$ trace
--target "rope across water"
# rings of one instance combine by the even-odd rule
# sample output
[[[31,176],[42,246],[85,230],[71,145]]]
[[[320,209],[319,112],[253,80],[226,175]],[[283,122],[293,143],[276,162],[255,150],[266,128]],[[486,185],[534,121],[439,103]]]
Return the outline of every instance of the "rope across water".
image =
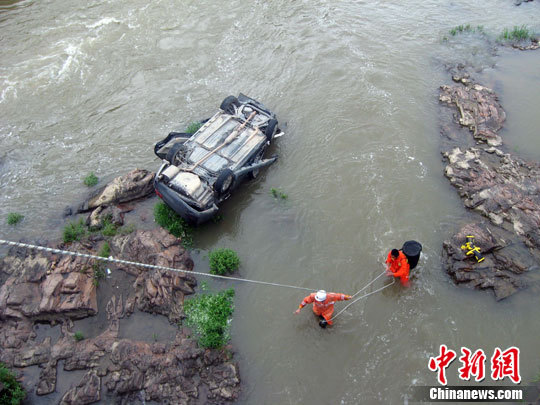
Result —
[[[19,242],[16,242],[0,239],[0,244],[31,249],[53,253],[74,256],[120,264],[137,266],[147,268],[151,268],[182,273],[189,275],[196,275],[218,279],[229,280],[252,283],[254,284],[265,285],[311,291],[317,291],[317,289],[284,284],[247,279],[229,276],[224,276],[206,273],[178,269],[165,266],[154,265],[112,258],[114,257],[105,257],[64,250]],[[359,300],[384,289],[393,284],[391,283],[372,292],[360,296],[344,308],[332,318],[333,320],[353,304]],[[352,296],[353,298],[372,284],[385,273],[383,272]]]

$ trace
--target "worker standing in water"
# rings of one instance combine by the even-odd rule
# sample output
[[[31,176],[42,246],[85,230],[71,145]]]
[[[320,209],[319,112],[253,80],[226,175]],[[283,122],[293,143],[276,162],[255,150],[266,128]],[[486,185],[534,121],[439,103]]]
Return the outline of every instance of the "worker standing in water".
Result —
[[[401,251],[396,249],[392,249],[388,254],[386,261],[387,269],[387,276],[399,277],[402,285],[405,287],[409,287],[409,278],[410,266],[407,258],[405,254]]]
[[[331,318],[334,311],[334,303],[337,301],[350,300],[352,296],[339,293],[328,293],[324,290],[320,290],[315,293],[312,293],[303,299],[295,313],[296,314],[300,313],[300,311],[305,305],[313,303],[313,312],[321,318],[319,325],[324,329],[328,324],[332,326],[332,322]]]

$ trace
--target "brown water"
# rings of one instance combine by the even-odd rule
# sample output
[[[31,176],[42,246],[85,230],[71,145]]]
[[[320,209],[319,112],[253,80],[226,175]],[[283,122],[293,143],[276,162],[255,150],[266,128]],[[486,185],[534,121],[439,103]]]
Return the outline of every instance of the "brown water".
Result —
[[[420,241],[425,249],[408,291],[395,285],[352,306],[330,330],[320,330],[307,308],[298,316],[292,315],[305,292],[238,284],[232,335],[245,388],[239,403],[401,403],[411,396],[411,385],[436,385],[436,375],[427,368],[428,361],[442,343],[459,352],[459,347],[481,348],[490,356],[494,348],[516,345],[521,349],[521,376],[528,382],[540,369],[538,306],[538,284],[504,302],[496,303],[491,294],[456,288],[440,266],[441,244],[469,216],[443,174],[439,145],[437,88],[450,80],[443,64],[465,61],[484,71],[486,79],[492,81],[509,116],[504,136],[511,149],[526,150],[532,158],[540,158],[537,107],[540,101],[539,53],[520,54],[503,50],[496,57],[486,42],[468,33],[445,42],[441,40],[455,24],[481,25],[494,37],[505,27],[526,24],[539,30],[540,1],[515,7],[512,1],[323,1],[226,2],[192,1],[121,2],[114,0],[88,5],[77,1],[1,2],[0,20],[2,56],[0,64],[0,217],[17,210],[26,216],[16,229],[0,224],[5,239],[60,237],[61,211],[87,193],[81,179],[93,170],[104,183],[136,166],[156,170],[159,164],[151,149],[168,131],[184,129],[190,122],[210,115],[227,95],[242,92],[260,100],[276,112],[287,135],[276,142],[277,163],[223,205],[224,221],[201,228],[197,236],[199,270],[205,269],[204,257],[211,248],[228,247],[237,250],[241,258],[240,277],[354,293],[382,271],[385,252],[411,238]],[[451,384],[458,384],[456,361],[447,372]],[[269,194],[273,186],[289,196],[280,202]],[[525,114],[524,98],[533,111]],[[538,271],[529,275],[538,281]]]

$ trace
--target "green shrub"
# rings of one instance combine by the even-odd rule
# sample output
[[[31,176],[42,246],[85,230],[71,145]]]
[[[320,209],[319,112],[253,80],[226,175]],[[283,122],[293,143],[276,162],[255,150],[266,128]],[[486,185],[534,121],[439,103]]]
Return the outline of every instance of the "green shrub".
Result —
[[[82,332],[78,331],[74,333],[74,338],[77,342],[83,340],[84,338],[84,334],[83,336]]]
[[[182,244],[186,247],[191,247],[193,242],[192,229],[178,214],[163,202],[158,202],[154,207],[154,213],[155,221],[161,226],[167,230],[173,235],[182,239]]]
[[[82,218],[77,222],[71,222],[64,227],[63,234],[63,239],[65,243],[69,243],[74,241],[78,241],[86,235],[86,228]]]
[[[0,385],[3,387],[0,391],[0,404],[19,405],[25,397],[26,393],[19,382],[17,381],[15,376],[4,364],[0,362]]]
[[[111,222],[111,220],[107,218],[105,218],[103,222],[103,226],[102,227],[101,232],[103,236],[109,236],[111,237],[116,235],[117,231],[117,226]]]
[[[225,248],[223,249],[217,249],[209,253],[210,273],[215,274],[222,275],[236,271],[238,269],[240,261],[236,252],[230,249]]]
[[[83,182],[86,186],[91,187],[92,187],[98,184],[98,179],[96,175],[92,172],[84,178]]]
[[[24,215],[17,213],[9,213],[7,218],[7,222],[8,224],[13,226],[19,223],[24,217]]]
[[[93,278],[92,283],[93,281],[94,286],[98,287],[99,285],[100,280],[104,278],[105,276],[105,272],[101,263],[94,263],[93,266]]]
[[[102,257],[109,257],[111,253],[109,242],[105,241],[101,248],[99,253],[98,255]]]
[[[499,37],[500,40],[509,40],[507,41],[513,40],[520,41],[530,39],[532,38],[532,32],[524,25],[520,26],[522,27],[516,26],[511,30],[505,28]]]
[[[233,300],[234,294],[233,288],[216,293],[209,293],[201,294],[184,302],[184,311],[186,315],[186,325],[192,328],[200,346],[207,348],[220,348],[230,340],[230,323],[234,309],[234,304]]]
[[[192,122],[188,127],[186,130],[186,133],[194,134],[196,132],[201,128],[203,124],[199,122]]]

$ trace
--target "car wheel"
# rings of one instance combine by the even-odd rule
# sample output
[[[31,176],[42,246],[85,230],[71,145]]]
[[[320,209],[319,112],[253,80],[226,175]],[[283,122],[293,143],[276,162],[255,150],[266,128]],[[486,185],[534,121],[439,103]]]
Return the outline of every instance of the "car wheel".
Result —
[[[214,190],[220,195],[227,193],[231,188],[234,182],[235,176],[233,171],[229,169],[226,169],[221,172],[216,181],[214,185]]]
[[[265,131],[265,137],[266,135],[268,141],[271,141],[276,131],[278,123],[278,121],[274,119],[270,119],[268,122],[268,124]]]
[[[234,114],[235,111],[234,106],[238,107],[240,104],[238,100],[235,96],[227,96],[223,101],[220,106],[221,110],[225,112],[230,114]]]
[[[174,161],[176,156],[181,149],[183,149],[183,143],[176,143],[171,147],[166,156],[166,160],[170,162],[171,164],[175,164],[175,162]]]

